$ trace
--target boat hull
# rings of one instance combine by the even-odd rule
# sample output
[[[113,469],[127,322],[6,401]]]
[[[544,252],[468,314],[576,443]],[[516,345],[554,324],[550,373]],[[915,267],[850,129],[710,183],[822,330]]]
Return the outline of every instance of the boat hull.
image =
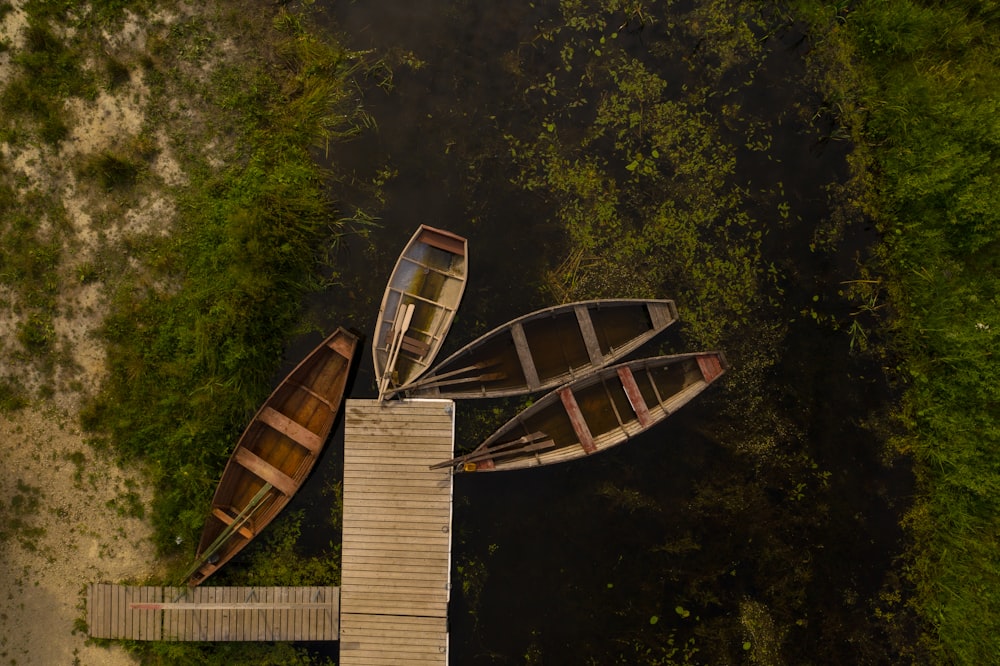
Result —
[[[470,343],[438,364],[405,390],[408,397],[475,398],[497,398],[550,390],[584,376],[599,368],[616,363],[677,321],[677,310],[673,301],[656,299],[604,299],[565,304],[533,312],[494,329]]]
[[[468,269],[468,244],[466,239],[450,232],[421,225],[403,250],[390,277],[380,308],[372,345],[374,367],[380,396],[402,388],[416,379],[431,366],[451,325],[465,289]],[[411,318],[405,320],[402,338],[396,331],[408,306],[412,306]]]
[[[287,504],[311,471],[324,447],[342,403],[352,362],[358,343],[358,337],[340,327],[310,353],[281,383],[268,398],[243,433],[225,469],[215,493],[198,548],[195,567],[187,579],[189,585],[198,585],[224,565],[252,540]]]
[[[472,452],[437,466],[451,465],[457,472],[501,471],[534,467],[577,459],[614,447],[655,426],[700,393],[727,370],[728,365],[721,351],[646,358],[605,368],[547,394],[509,421]]]

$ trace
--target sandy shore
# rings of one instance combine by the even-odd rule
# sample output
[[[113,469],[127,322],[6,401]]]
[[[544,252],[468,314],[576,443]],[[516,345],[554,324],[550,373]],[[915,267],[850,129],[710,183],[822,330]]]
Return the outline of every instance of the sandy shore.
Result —
[[[155,561],[146,523],[128,515],[125,495],[135,488],[141,502],[147,501],[139,476],[122,472],[110,461],[98,459],[86,445],[71,415],[53,405],[22,410],[11,418],[0,416],[0,496],[6,507],[5,517],[19,514],[25,525],[14,530],[0,549],[0,578],[3,582],[0,597],[0,658],[5,663],[51,665],[113,665],[134,663],[120,647],[104,648],[86,645],[86,634],[75,628],[83,616],[84,587],[90,582],[135,579],[148,575]],[[11,506],[14,496],[24,497],[19,508]]]
[[[97,232],[91,222],[107,210],[108,201],[77,185],[71,166],[76,157],[116,147],[140,131],[148,96],[141,77],[135,74],[127,84],[92,101],[74,99],[65,106],[71,134],[56,146],[35,141],[0,142],[0,165],[17,185],[19,197],[34,191],[57,195],[65,209],[68,225],[57,229],[63,245],[58,277],[60,284],[55,316],[53,352],[59,359],[54,370],[24,354],[16,333],[25,313],[18,292],[0,282],[0,377],[15,377],[28,394],[30,406],[0,415],[0,588],[0,664],[52,666],[78,664],[83,666],[131,664],[135,661],[118,646],[106,648],[86,644],[84,600],[87,583],[142,580],[158,565],[150,540],[151,528],[139,515],[148,515],[149,494],[139,470],[122,470],[112,461],[95,454],[80,431],[77,415],[83,396],[97,388],[104,371],[104,351],[94,333],[106,313],[106,284],[81,282],[79,267],[110,247],[124,233],[166,233],[173,213],[164,199],[148,199]],[[0,85],[18,73],[12,58],[23,45],[27,18],[19,2],[0,19],[0,39],[9,47],[0,53]],[[127,56],[145,47],[146,35],[138,21],[128,21],[122,31],[108,37],[105,47]],[[156,167],[160,184],[175,181],[177,168],[165,148]],[[50,220],[40,220],[39,234],[56,233]],[[150,197],[158,197],[155,177]]]

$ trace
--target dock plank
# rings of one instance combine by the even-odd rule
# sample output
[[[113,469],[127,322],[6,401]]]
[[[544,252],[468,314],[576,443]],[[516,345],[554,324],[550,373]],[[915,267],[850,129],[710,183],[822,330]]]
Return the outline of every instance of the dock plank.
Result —
[[[299,640],[306,641],[337,640],[339,636],[340,587],[222,587],[174,588],[96,584],[88,587],[88,616],[93,618],[88,630],[92,638],[181,641],[216,641]]]
[[[448,660],[447,608],[450,595],[450,576],[452,480],[450,470],[430,470],[429,465],[453,457],[454,403],[442,400],[385,402],[349,400],[346,408],[344,469],[340,663],[346,666],[357,664],[388,666],[394,664],[443,666]]]

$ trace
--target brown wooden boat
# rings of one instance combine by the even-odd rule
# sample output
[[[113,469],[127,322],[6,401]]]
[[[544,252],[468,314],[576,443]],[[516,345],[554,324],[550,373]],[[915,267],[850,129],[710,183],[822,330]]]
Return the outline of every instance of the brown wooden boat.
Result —
[[[272,521],[303,483],[316,462],[327,440],[344,397],[347,379],[359,339],[343,328],[338,328],[304,359],[273,392],[244,431],[225,469],[213,499],[211,513],[207,519],[197,551],[196,562],[186,577],[188,585],[198,585],[232,558]]]
[[[658,424],[705,389],[729,367],[721,351],[647,358],[604,368],[547,394],[509,421],[472,452],[438,464],[434,468],[450,466],[461,472],[510,470],[550,464],[581,458],[618,445]]]
[[[380,308],[372,345],[375,374],[380,399],[412,382],[429,368],[437,354],[451,325],[465,289],[468,269],[468,243],[466,239],[450,232],[421,225],[403,250],[390,277]]]
[[[403,389],[408,397],[479,398],[505,397],[550,390],[586,375],[599,368],[616,363],[677,321],[677,310],[673,301],[654,299],[606,299],[578,302],[550,307],[527,314],[490,331],[453,354]]]

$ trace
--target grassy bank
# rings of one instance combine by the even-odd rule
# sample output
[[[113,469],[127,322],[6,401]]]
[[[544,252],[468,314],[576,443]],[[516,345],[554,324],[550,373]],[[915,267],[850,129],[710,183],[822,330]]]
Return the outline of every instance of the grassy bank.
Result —
[[[79,5],[67,2],[0,3],[0,20],[18,24],[0,45],[0,144],[0,304],[12,330],[0,346],[0,409],[12,411],[64,391],[85,402],[80,418],[94,445],[145,469],[154,494],[150,515],[161,560],[170,563],[165,582],[189,565],[217,479],[246,420],[268,393],[290,337],[317,327],[303,319],[304,296],[319,286],[333,246],[345,227],[328,190],[332,175],[317,166],[315,154],[354,134],[364,122],[352,81],[360,62],[359,56],[317,36],[302,5],[223,2],[205,7],[137,0]],[[297,553],[302,515],[284,515],[249,557],[242,584],[338,584],[336,547],[316,558]],[[266,644],[235,648],[145,644],[133,646],[148,663],[313,663],[302,650]],[[82,334],[75,346],[65,331],[85,328],[71,316],[85,314],[99,341]],[[75,352],[84,345],[100,350],[84,376]]]
[[[310,36],[290,14],[276,16],[273,31],[254,25],[259,44],[276,45],[258,57],[223,64],[213,71],[204,91],[208,122],[222,124],[187,138],[191,149],[184,161],[191,180],[177,191],[179,212],[174,233],[138,247],[148,271],[116,286],[112,312],[102,331],[109,346],[110,376],[99,399],[84,414],[85,425],[108,432],[118,451],[147,460],[160,487],[153,515],[164,552],[186,550],[200,530],[205,506],[236,435],[267,393],[287,339],[300,328],[302,296],[318,285],[320,268],[339,228],[323,184],[326,176],[314,163],[308,148],[353,131],[352,121],[342,114],[350,102],[351,55]],[[163,78],[163,95],[182,94],[181,81],[170,80],[171,56],[205,35],[196,25],[172,31],[154,46],[148,74]],[[236,138],[223,152],[224,162],[220,167],[192,141],[215,141],[228,135]]]
[[[1000,314],[1000,127],[997,92],[1000,87],[1000,13],[994,2],[954,1],[934,3],[894,0],[808,9],[821,50],[837,54],[841,66],[829,68],[829,99],[852,129],[860,152],[855,173],[869,182],[866,204],[884,236],[880,249],[881,268],[888,276],[888,299],[893,315],[884,320],[907,387],[900,415],[906,432],[894,444],[915,458],[921,491],[906,523],[915,542],[906,566],[916,590],[915,603],[927,626],[924,644],[940,663],[979,664],[1000,662],[1000,402]]]
[[[198,63],[200,49],[227,36],[238,54],[215,65],[199,95],[204,126],[193,128],[181,161],[190,180],[177,190],[177,215],[175,232],[140,249],[148,272],[119,284],[103,332],[109,351],[110,373],[99,397],[84,414],[84,423],[108,434],[117,451],[147,463],[157,489],[152,514],[160,552],[185,568],[197,541],[212,492],[237,436],[269,390],[289,337],[309,326],[301,320],[303,296],[319,286],[321,271],[342,228],[326,187],[329,175],[317,167],[310,148],[322,148],[357,131],[358,119],[350,78],[357,64],[353,54],[316,37],[291,13],[260,16],[261,7],[253,6],[249,22],[240,18],[234,5],[219,35],[196,20],[175,26],[152,42],[144,66],[162,98],[197,99],[192,80],[184,74],[186,53]],[[306,558],[296,550],[302,515],[282,516],[239,579],[248,584],[339,584],[339,567],[335,551]],[[194,658],[211,662],[312,663],[304,654],[280,645],[198,648],[176,645],[140,645],[146,663],[185,663]],[[220,154],[207,154],[197,143],[221,144]]]

